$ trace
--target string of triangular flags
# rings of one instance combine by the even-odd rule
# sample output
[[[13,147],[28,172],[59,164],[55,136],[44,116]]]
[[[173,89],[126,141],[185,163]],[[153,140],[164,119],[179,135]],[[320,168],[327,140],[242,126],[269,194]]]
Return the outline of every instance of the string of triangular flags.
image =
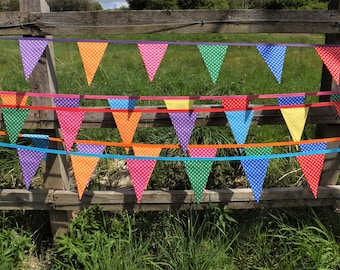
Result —
[[[98,68],[110,41],[97,40],[99,41],[78,41],[77,43],[88,85],[91,85]],[[169,44],[184,44],[182,43],[151,41],[146,43],[135,41],[145,66],[150,82],[152,82],[167,50]],[[19,44],[25,79],[28,80],[40,58],[44,52],[50,40],[46,39],[19,38]],[[206,66],[213,83],[216,84],[228,47],[233,45],[214,45],[204,43],[196,45]],[[287,46],[283,44],[282,45],[264,44],[257,44],[256,48],[279,84],[281,83],[285,56]],[[335,82],[339,85],[340,75],[340,47],[328,45],[312,45],[315,50],[333,77]],[[251,44],[244,44],[250,47]],[[241,45],[237,43],[237,46]]]
[[[183,161],[198,204],[200,201],[214,161],[217,160],[216,154],[219,146],[214,147],[201,145],[197,148],[189,148],[189,143],[195,124],[197,113],[193,112],[194,100],[190,99],[168,99],[164,101],[184,155],[189,155],[189,159],[178,158]],[[105,149],[105,145],[98,144],[98,142],[88,143],[76,143],[76,148],[79,155],[74,155],[73,146],[84,117],[85,112],[63,110],[67,108],[79,108],[80,98],[68,98],[55,96],[53,99],[67,155],[70,154],[80,199],[87,186],[101,156]],[[259,201],[266,173],[272,154],[273,147],[240,147],[246,141],[250,125],[252,121],[254,111],[249,109],[249,96],[234,98],[222,98],[221,102],[235,139],[241,151],[245,150],[245,156],[238,156],[256,200]],[[17,151],[26,188],[28,188],[41,162],[47,153],[49,137],[45,135],[27,134],[23,136],[31,139],[36,147],[23,148],[17,145],[18,136],[26,120],[29,109],[20,107],[26,105],[28,99],[28,95],[10,94],[0,94],[3,106],[12,105],[16,108],[1,108],[9,141]],[[278,97],[278,101],[282,115],[285,120],[293,142],[299,142],[300,150],[296,157],[315,198],[317,197],[317,190],[328,142],[306,143],[301,142],[301,136],[304,129],[308,113],[308,107],[287,108],[287,106],[305,103],[305,96],[292,96]],[[150,145],[143,147],[132,147],[134,155],[141,159],[135,159],[130,156],[120,157],[126,159],[138,202],[141,201],[143,192],[146,188],[154,167],[163,147]],[[134,112],[137,99],[115,99],[108,99],[109,108],[128,110],[120,112],[111,112],[124,145],[128,145],[132,143],[142,112]],[[176,109],[185,111],[173,113]],[[127,155],[130,149],[126,146]],[[89,156],[83,154],[94,154]]]

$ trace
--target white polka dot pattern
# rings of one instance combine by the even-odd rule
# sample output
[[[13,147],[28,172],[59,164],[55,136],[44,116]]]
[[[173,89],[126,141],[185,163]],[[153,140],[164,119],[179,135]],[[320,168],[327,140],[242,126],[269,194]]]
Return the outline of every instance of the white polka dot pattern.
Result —
[[[339,85],[340,75],[340,47],[335,46],[333,47],[329,46],[325,47],[321,46],[316,46],[315,49],[318,54],[325,65],[329,71],[337,85]]]

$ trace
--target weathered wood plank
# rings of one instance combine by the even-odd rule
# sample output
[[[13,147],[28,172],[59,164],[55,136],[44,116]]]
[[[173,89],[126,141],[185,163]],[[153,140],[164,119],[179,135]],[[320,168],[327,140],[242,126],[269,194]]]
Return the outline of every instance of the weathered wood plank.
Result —
[[[0,13],[0,24],[6,26],[10,25],[18,27],[6,27],[0,28],[0,35],[21,34],[57,35],[98,34],[131,34],[154,33],[338,33],[340,29],[339,23],[340,19],[339,13],[335,10],[325,11],[279,10],[159,10],[155,11],[145,10],[141,11],[125,10],[116,10],[114,11],[80,12],[68,12],[48,13],[34,12],[36,13],[12,12]]]
[[[61,190],[0,190],[0,210],[51,210],[70,211],[81,210],[92,205],[99,205],[106,211],[120,211],[125,209],[129,209],[137,211],[158,211],[189,208],[202,209],[216,205],[221,206],[225,205],[230,208],[239,209],[285,207],[316,206],[335,206],[340,197],[340,186],[335,185],[331,186],[320,186],[317,199],[314,198],[309,187],[289,188],[265,188],[262,193],[260,202],[257,204],[250,188],[238,189],[212,190],[205,190],[201,200],[201,204],[196,204],[193,190],[174,190],[170,191],[150,190],[145,190],[140,204],[137,204],[134,191],[86,191],[83,197],[80,201],[76,192]]]
[[[59,127],[57,119],[52,111],[30,111],[24,125],[24,129],[54,129]],[[306,124],[340,124],[340,121],[334,108],[332,107],[317,107],[313,108],[310,108]],[[111,113],[101,113],[89,112],[85,114],[81,128],[117,128]],[[252,120],[252,125],[276,125],[285,124],[284,120],[280,111],[278,110],[272,111],[264,110],[254,111],[254,116]],[[140,119],[138,127],[172,127],[171,121],[167,113],[143,113]],[[197,114],[196,126],[224,126],[228,125],[224,112],[202,112]],[[2,114],[0,111],[0,128],[5,128],[3,120]],[[194,108],[207,108],[212,106],[197,106]],[[154,107],[153,108],[166,109],[165,107]],[[223,108],[220,106],[214,106],[214,108]],[[136,109],[142,108],[137,106]],[[143,108],[151,108],[153,107],[145,107]]]

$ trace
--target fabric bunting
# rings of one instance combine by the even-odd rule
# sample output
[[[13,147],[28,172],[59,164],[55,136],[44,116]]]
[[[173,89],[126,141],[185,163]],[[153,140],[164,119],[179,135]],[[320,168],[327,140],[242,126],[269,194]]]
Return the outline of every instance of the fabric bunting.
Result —
[[[25,79],[28,80],[39,60],[43,54],[48,44],[48,42],[49,41],[40,39],[38,40],[23,39],[19,39],[19,44],[22,61],[24,71]]]
[[[340,102],[340,94],[335,94],[337,95],[332,95],[332,101],[336,102]],[[338,115],[339,118],[340,116],[340,104],[338,104],[334,105],[334,106]]]
[[[138,48],[142,57],[145,66],[149,77],[150,82],[152,82],[161,62],[164,56],[168,46],[168,44],[138,44]]]
[[[138,203],[140,203],[144,190],[146,189],[151,176],[153,171],[156,164],[156,160],[138,160],[128,159],[126,160],[130,175]],[[159,157],[162,148],[152,147],[147,148],[145,147],[133,147],[133,149],[135,156],[146,156]]]
[[[280,85],[281,82],[282,72],[284,64],[284,60],[286,52],[286,46],[268,45],[260,45],[262,46],[257,46],[257,49],[273,74]]]
[[[169,112],[170,119],[176,132],[178,138],[182,149],[184,153],[186,153],[192,132],[194,128],[197,116],[197,113],[188,111],[189,112]],[[168,110],[173,110],[177,109],[190,110],[193,108],[194,100],[164,100],[165,103]]]
[[[21,149],[17,149],[17,151],[24,181],[26,189],[29,189],[30,186],[33,178],[34,177],[39,166],[43,158],[45,153],[44,152],[36,151]]]
[[[88,185],[92,175],[100,159],[99,157],[80,156],[70,155],[75,179],[77,187],[78,195],[79,199],[81,199],[85,190]],[[78,152],[82,153],[101,154],[105,151],[105,145],[89,144],[85,144],[77,143],[77,148]]]
[[[293,140],[294,141],[300,141],[305,125],[309,110],[309,108],[307,107],[304,107],[300,108],[291,108],[283,109],[285,108],[280,109]],[[305,100],[305,96],[294,96],[290,97],[280,97],[278,98],[278,102],[280,106],[286,106],[293,105],[304,104]]]
[[[40,134],[23,134],[23,137],[26,138],[30,138],[35,146],[35,147],[40,148],[47,149],[49,144],[49,137],[48,135]],[[48,153],[44,153],[43,159],[46,160],[47,154]]]
[[[340,77],[340,47],[336,46],[329,46],[325,47],[321,46],[315,46],[314,48],[325,65],[326,66],[337,85],[339,85]]]
[[[131,143],[133,139],[135,133],[142,113],[140,112],[112,112],[113,117],[120,135],[123,143]],[[120,109],[133,110],[136,104],[137,100],[135,99],[119,100],[121,99],[109,99],[108,102],[111,109]],[[130,152],[129,151],[129,147],[125,147],[126,153]]]
[[[198,45],[198,48],[200,52],[204,62],[208,70],[212,80],[214,84],[216,84],[219,74],[222,65],[228,48],[228,46],[216,45]]]
[[[15,144],[18,140],[18,136],[21,130],[28,115],[29,111],[28,109],[18,108],[2,108],[3,117],[5,125],[9,138],[11,144]],[[24,95],[17,94],[15,95],[1,95],[1,100],[4,105],[11,105],[22,106],[26,105],[28,97]]]
[[[69,152],[73,145],[74,140],[75,140],[82,123],[85,113],[86,112],[73,112],[60,110],[56,110],[56,112],[61,130],[63,137],[66,151]],[[54,98],[54,101],[57,108],[78,108],[80,103],[80,98]]]
[[[247,110],[249,103],[249,97],[243,98],[237,98],[223,99],[222,104],[225,109],[240,109],[233,111],[226,111],[225,114],[234,136],[237,143],[241,144],[245,143],[254,114],[254,110]]]
[[[93,79],[95,75],[99,65],[102,59],[108,45],[108,43],[102,42],[78,42],[77,44],[78,46],[82,61],[87,80],[88,85],[91,85]]]
[[[205,187],[214,161],[185,161],[184,164],[193,190],[195,195],[196,201],[199,204],[201,200],[203,193]],[[218,149],[214,148],[210,148],[206,149],[202,148],[189,148],[188,150],[190,157],[215,157]]]
[[[241,160],[241,163],[255,198],[256,202],[259,202],[263,187],[263,185],[266,174],[270,159],[268,158],[261,158],[261,156],[266,155],[271,155],[273,147],[255,147],[253,148],[245,148],[246,156],[259,156],[259,159],[245,160]]]
[[[301,168],[307,181],[312,192],[315,198],[317,198],[318,187],[323,166],[324,162],[325,154],[314,154],[316,155],[298,156],[296,157]],[[318,151],[327,149],[327,145],[326,141],[321,143],[303,144],[299,145],[302,152]]]

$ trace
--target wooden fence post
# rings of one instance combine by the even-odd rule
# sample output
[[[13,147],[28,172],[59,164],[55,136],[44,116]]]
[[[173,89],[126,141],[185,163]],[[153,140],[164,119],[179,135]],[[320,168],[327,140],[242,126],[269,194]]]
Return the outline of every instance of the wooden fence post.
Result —
[[[321,177],[320,182],[320,186],[330,185],[334,185],[337,183],[339,175],[340,153],[334,153],[325,155],[325,160]],[[316,138],[333,137],[340,137],[340,125],[332,124],[323,124],[317,126],[316,133]],[[336,84],[328,70],[324,64],[323,66],[321,84],[320,91],[340,90],[340,86]],[[325,44],[340,44],[340,34],[325,34]],[[331,0],[328,6],[329,10],[340,10],[340,0]],[[334,142],[329,144],[328,149],[336,148],[340,147],[340,142]],[[329,101],[329,97],[320,97],[320,101]]]
[[[30,88],[32,92],[43,93],[57,93],[57,86],[54,56],[53,43],[50,41],[44,53],[32,73],[29,80],[30,84]],[[69,178],[67,161],[65,155],[58,155],[48,154],[46,161],[43,165],[43,175],[45,182],[45,188],[53,190],[70,190]],[[67,230],[67,225],[71,219],[71,211],[49,211],[49,215],[52,233],[54,237],[66,232]],[[20,0],[20,11],[37,12],[50,12],[50,9],[45,0]],[[53,102],[49,99],[36,97],[32,99],[32,106],[53,106]],[[60,130],[57,128],[53,130],[39,130],[43,134],[48,134],[49,136],[58,137],[60,136]],[[36,111],[36,118],[44,118],[49,112],[55,118],[56,116],[54,111]],[[54,149],[63,149],[62,145],[55,142],[49,142],[49,148]]]

